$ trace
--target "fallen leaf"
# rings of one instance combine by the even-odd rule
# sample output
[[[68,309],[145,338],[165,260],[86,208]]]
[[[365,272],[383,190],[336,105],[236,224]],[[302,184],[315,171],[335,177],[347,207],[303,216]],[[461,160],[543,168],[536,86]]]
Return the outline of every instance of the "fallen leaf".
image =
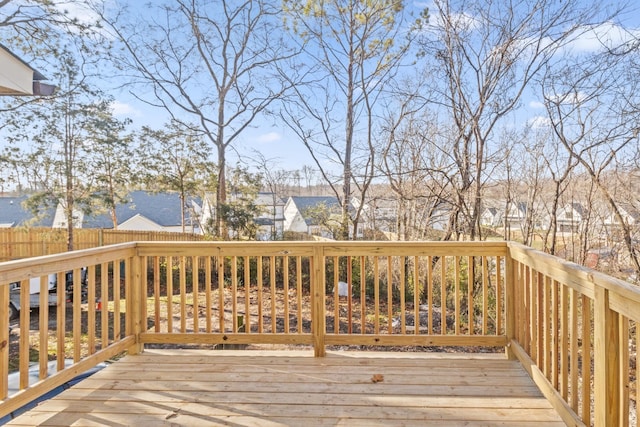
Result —
[[[166,420],[171,419],[177,417],[180,411],[179,409],[174,411],[170,414],[165,417]]]
[[[372,382],[374,383],[378,383],[383,381],[384,379],[383,375],[381,374],[374,374],[371,379]]]

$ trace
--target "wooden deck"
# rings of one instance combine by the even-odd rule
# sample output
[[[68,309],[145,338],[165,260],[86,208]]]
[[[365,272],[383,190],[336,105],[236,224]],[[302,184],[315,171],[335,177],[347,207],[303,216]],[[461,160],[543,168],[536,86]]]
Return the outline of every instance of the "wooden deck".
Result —
[[[320,426],[331,425],[365,426],[446,425],[560,426],[564,423],[517,361],[507,360],[500,354],[328,352],[327,357],[314,359],[312,351],[254,351],[146,350],[143,354],[127,356],[54,398],[12,421],[9,425],[103,426],[146,425]]]

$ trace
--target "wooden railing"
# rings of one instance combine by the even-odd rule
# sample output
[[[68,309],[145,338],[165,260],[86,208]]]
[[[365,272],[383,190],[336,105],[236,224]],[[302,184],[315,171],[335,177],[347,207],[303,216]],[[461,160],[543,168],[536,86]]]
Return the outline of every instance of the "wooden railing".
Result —
[[[0,417],[83,371],[126,350],[135,353],[154,345],[215,345],[220,347],[257,344],[310,345],[317,356],[323,356],[327,346],[446,346],[507,348],[507,354],[520,360],[568,424],[627,425],[635,392],[630,379],[635,364],[628,359],[637,342],[635,330],[640,314],[640,289],[622,282],[516,244],[501,242],[405,242],[401,243],[377,242],[137,242],[0,264],[0,305],[8,306],[10,282],[22,281],[22,298],[26,305],[30,277],[40,277],[44,290],[52,272],[62,284],[68,271],[73,273],[72,303],[65,303],[61,292],[57,306],[19,313],[19,338],[14,342],[4,315],[0,321]],[[20,391],[8,397],[7,374],[16,359],[21,378]],[[29,385],[27,370],[35,349],[41,380]],[[46,367],[49,359],[57,360],[59,372],[49,376]],[[83,268],[88,271],[86,285],[81,280]],[[65,369],[63,360],[71,358],[74,363]]]
[[[633,418],[636,424],[640,414],[637,403],[640,386],[637,379],[638,353],[637,325],[640,321],[640,288],[589,269],[514,243],[509,243],[508,282],[513,283],[509,314],[510,323],[514,326],[509,328],[510,348],[528,370],[543,392],[570,425],[627,426]],[[635,349],[635,356],[630,360],[630,349]],[[631,402],[635,403],[634,416],[631,412]],[[635,384],[630,380],[635,377]]]

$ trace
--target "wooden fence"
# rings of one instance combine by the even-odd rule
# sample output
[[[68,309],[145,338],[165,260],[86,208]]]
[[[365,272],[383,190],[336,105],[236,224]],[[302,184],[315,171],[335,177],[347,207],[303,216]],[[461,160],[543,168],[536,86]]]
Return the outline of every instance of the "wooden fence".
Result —
[[[18,259],[61,253],[67,251],[67,233],[65,229],[38,228],[9,228],[0,230],[0,262]],[[74,232],[75,250],[79,250],[135,241],[205,241],[205,236],[188,233],[153,231],[142,231],[95,229],[76,229]]]

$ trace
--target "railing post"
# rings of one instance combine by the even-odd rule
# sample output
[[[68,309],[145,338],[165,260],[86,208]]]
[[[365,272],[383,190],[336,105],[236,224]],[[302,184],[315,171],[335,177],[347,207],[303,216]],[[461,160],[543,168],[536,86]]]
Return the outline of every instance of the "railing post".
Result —
[[[621,416],[619,412],[620,404],[620,351],[619,316],[609,308],[609,290],[596,285],[594,292],[594,352],[595,426],[604,427],[621,425]]]
[[[313,250],[313,255],[311,260],[312,274],[311,286],[312,306],[312,329],[314,352],[315,357],[324,357],[326,353],[325,348],[326,319],[325,316],[325,263],[323,245],[316,243]]]
[[[140,335],[142,331],[142,326],[145,319],[142,319],[142,304],[146,302],[143,296],[143,289],[144,285],[141,281],[141,264],[142,260],[140,256],[135,256],[131,258],[129,263],[131,267],[127,275],[128,282],[127,291],[127,335],[135,335],[135,344],[128,349],[129,354],[137,354],[143,352],[143,345],[140,341]]]
[[[516,279],[515,275],[514,262],[510,252],[510,248],[508,246],[507,255],[505,258],[505,332],[507,339],[506,354],[509,359],[515,359],[515,355],[511,348],[511,343],[515,338],[515,316],[516,318],[515,297]]]
[[[6,308],[9,308],[10,298],[9,285],[0,285],[0,306],[6,309],[0,310],[2,314],[0,317],[0,373],[0,400],[4,400],[7,396],[8,392],[8,380],[9,352],[9,316]]]

